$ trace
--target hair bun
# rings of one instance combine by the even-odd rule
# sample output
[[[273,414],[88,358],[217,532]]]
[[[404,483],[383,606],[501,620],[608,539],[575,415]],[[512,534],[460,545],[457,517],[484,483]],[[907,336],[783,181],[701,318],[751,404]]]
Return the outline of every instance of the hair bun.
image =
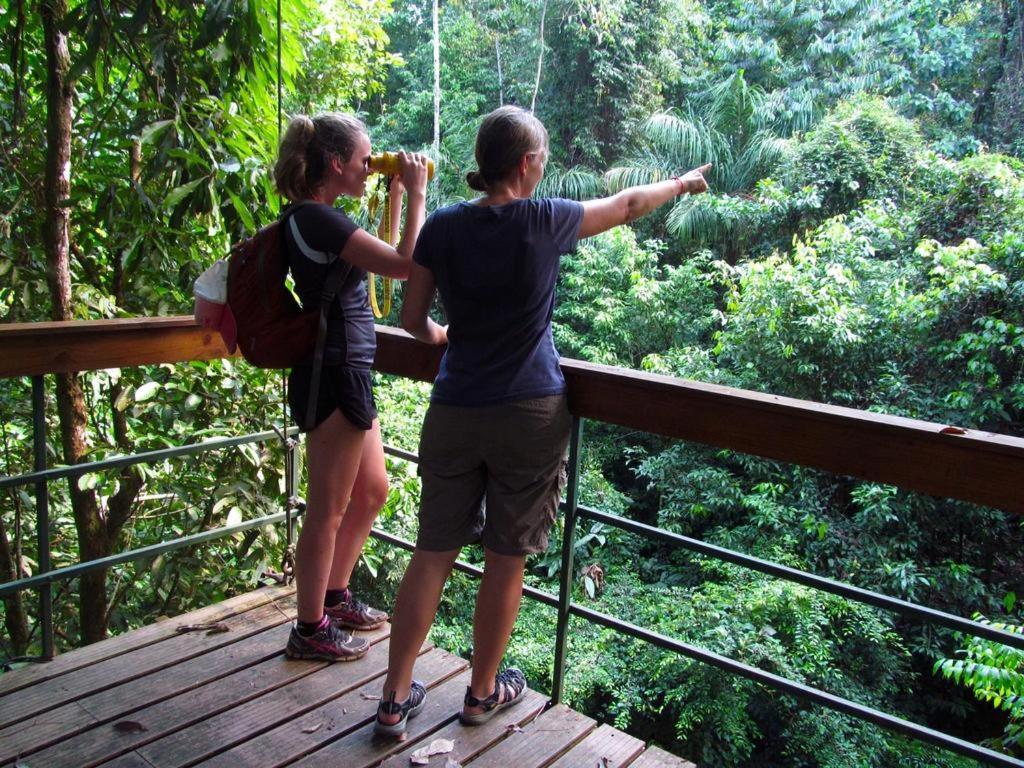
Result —
[[[487,187],[482,175],[479,171],[472,171],[466,174],[466,182],[470,188],[476,191],[485,192],[487,191]]]

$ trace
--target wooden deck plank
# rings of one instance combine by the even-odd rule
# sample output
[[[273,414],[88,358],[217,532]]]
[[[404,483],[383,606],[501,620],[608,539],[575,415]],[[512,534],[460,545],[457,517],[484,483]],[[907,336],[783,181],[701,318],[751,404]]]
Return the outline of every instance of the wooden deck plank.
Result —
[[[20,757],[59,741],[64,735],[82,731],[99,724],[99,720],[82,708],[79,703],[73,702],[24,722],[14,725],[0,731],[0,765],[18,761]]]
[[[513,707],[501,711],[485,724],[468,728],[455,720],[436,732],[430,733],[429,740],[442,738],[454,741],[455,747],[448,756],[437,755],[431,758],[430,764],[444,766],[448,757],[460,763],[466,763],[501,741],[517,727],[522,727],[537,717],[547,702],[546,696],[531,690],[526,693],[522,702]],[[399,744],[401,751],[394,753],[381,763],[380,768],[409,768],[411,754],[429,741],[423,739],[410,744]],[[464,682],[451,712],[457,713],[462,706],[465,684]],[[415,739],[423,737],[413,731],[419,725],[418,718],[410,722],[410,737]]]
[[[0,695],[0,715],[10,718],[0,729],[0,763],[35,768],[268,768],[329,765],[350,768],[406,768],[411,754],[438,737],[454,741],[452,753],[434,756],[429,765],[445,766],[449,759],[469,768],[696,768],[693,764],[655,747],[645,750],[641,741],[559,705],[542,714],[545,696],[530,690],[519,706],[503,711],[483,726],[468,728],[456,721],[469,675],[467,661],[425,644],[415,672],[430,688],[424,712],[410,722],[406,741],[374,737],[373,719],[387,662],[390,625],[365,634],[373,646],[365,658],[349,664],[287,660],[283,653],[294,605],[294,591],[274,588],[228,601],[151,627],[107,641],[123,650],[93,650],[47,676],[25,677]],[[176,633],[177,625],[224,621],[233,629],[216,635]],[[130,723],[140,724],[141,730],[123,727]]]
[[[645,746],[643,741],[618,730],[604,723],[588,735],[583,740],[550,766],[550,768],[618,768],[628,765],[644,751]]]
[[[469,680],[468,672],[464,671],[458,676],[444,682],[429,692],[423,711],[408,722],[407,739],[403,742],[392,737],[384,738],[376,736],[373,732],[373,722],[376,707],[369,708],[362,727],[312,754],[295,764],[295,768],[325,765],[343,765],[347,768],[365,768],[378,765],[383,758],[426,736],[452,721]]]
[[[138,750],[155,768],[175,768],[192,763],[199,758],[210,758],[237,745],[245,747],[257,741],[264,746],[268,730],[282,740],[282,745],[273,744],[275,750],[294,739],[315,744],[343,729],[359,727],[359,713],[369,702],[363,696],[379,686],[387,668],[389,642],[385,641],[373,646],[367,656],[355,663],[336,664],[229,711],[143,747]],[[429,650],[420,660],[432,678],[441,679],[455,673],[465,663],[445,651]],[[303,734],[302,729],[315,728],[312,734]],[[301,750],[293,758],[304,754]]]
[[[649,747],[639,758],[630,765],[630,768],[697,768],[694,764],[661,749],[657,747]]]
[[[279,654],[285,645],[290,626],[286,624],[271,628],[200,656],[116,686],[36,715],[25,721],[0,729],[0,764],[17,755],[33,752],[106,722],[120,718],[136,710],[212,681]]]
[[[213,649],[233,644],[268,627],[284,623],[288,618],[285,611],[294,604],[294,598],[289,597],[282,601],[275,601],[224,619],[222,623],[229,627],[229,631],[214,634],[196,633],[176,633],[157,643],[153,643],[91,665],[71,675],[62,675],[54,679],[42,681],[13,695],[9,694],[0,699],[0,726],[5,727],[62,704],[201,655]]]
[[[552,762],[595,728],[595,721],[560,704],[543,713],[519,732],[514,732],[493,748],[485,752],[481,756],[465,763],[473,768],[507,768],[512,765],[518,768],[542,768]]]
[[[361,762],[349,746],[353,740],[369,742],[386,664],[386,658],[378,676],[359,690],[353,690],[308,712],[304,715],[220,754],[203,764],[201,768],[270,768],[290,763],[315,752],[314,762],[353,768]],[[466,684],[461,677],[456,677],[454,684],[450,677],[469,667],[465,660],[438,648],[417,659],[416,674],[431,690],[428,703],[438,698],[436,691],[454,685],[461,692]],[[429,719],[426,709],[414,722]]]
[[[40,682],[54,678],[176,635],[176,627],[182,623],[213,623],[294,594],[294,587],[264,587],[189,613],[182,617],[167,619],[61,655],[48,662],[23,667],[0,675],[0,697]]]
[[[117,731],[114,724],[102,725],[33,754],[28,762],[31,768],[85,768],[99,764],[149,743],[157,739],[249,701],[325,667],[329,662],[290,661],[281,653],[267,661],[248,667],[228,676],[132,713],[130,720],[140,724],[148,730],[142,732],[122,733]],[[386,625],[375,633],[366,633],[366,637],[378,641],[390,633],[390,627]]]
[[[105,764],[103,768],[152,768],[152,766],[143,758],[135,752],[130,752]]]

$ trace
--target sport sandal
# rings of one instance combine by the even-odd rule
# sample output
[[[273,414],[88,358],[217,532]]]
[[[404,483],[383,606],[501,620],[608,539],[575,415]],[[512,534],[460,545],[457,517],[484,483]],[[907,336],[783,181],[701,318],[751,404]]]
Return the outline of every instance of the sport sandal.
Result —
[[[374,726],[374,732],[379,735],[399,737],[405,733],[408,720],[418,715],[425,705],[426,695],[426,689],[421,681],[413,680],[410,689],[410,693],[407,699],[399,703],[395,702],[395,691],[391,692],[389,699],[380,703],[377,710],[377,714]],[[390,715],[400,715],[400,719],[393,723],[386,723],[381,720],[381,714]]]
[[[481,707],[483,711],[473,714],[468,714],[463,710],[459,716],[460,721],[465,725],[473,726],[482,724],[490,720],[499,710],[519,703],[528,689],[524,674],[519,669],[509,668],[496,675],[494,692],[485,699],[479,699],[473,696],[468,686],[464,700],[464,707]],[[504,691],[504,700],[501,699]]]

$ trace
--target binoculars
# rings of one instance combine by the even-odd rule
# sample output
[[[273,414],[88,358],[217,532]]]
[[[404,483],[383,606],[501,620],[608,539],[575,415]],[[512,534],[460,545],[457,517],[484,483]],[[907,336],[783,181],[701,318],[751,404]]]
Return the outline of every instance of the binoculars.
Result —
[[[391,152],[385,152],[371,155],[368,163],[369,171],[388,176],[398,175],[400,172],[400,164],[398,154]],[[428,182],[433,177],[435,169],[435,164],[433,160],[428,158],[427,163]]]

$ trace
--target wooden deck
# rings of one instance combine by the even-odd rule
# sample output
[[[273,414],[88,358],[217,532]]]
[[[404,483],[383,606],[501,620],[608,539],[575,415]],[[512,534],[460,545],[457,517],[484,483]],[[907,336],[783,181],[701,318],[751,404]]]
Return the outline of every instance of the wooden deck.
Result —
[[[411,753],[440,738],[454,741],[453,752],[431,756],[428,765],[516,768],[611,768],[628,765],[634,768],[694,768],[689,763],[560,705],[546,710],[546,697],[532,691],[519,706],[502,712],[483,727],[465,728],[455,720],[468,679],[467,661],[425,644],[416,666],[416,676],[429,686],[428,706],[411,722],[406,742],[373,737],[372,722],[387,661],[389,626],[366,634],[373,644],[368,655],[357,662],[333,664],[287,660],[282,653],[294,612],[294,591],[289,588],[266,588],[63,655],[49,663],[25,667],[0,676],[0,764],[28,768],[183,768],[194,765],[266,768],[288,765],[346,768],[411,766]],[[178,631],[179,626],[217,624],[220,631]]]

